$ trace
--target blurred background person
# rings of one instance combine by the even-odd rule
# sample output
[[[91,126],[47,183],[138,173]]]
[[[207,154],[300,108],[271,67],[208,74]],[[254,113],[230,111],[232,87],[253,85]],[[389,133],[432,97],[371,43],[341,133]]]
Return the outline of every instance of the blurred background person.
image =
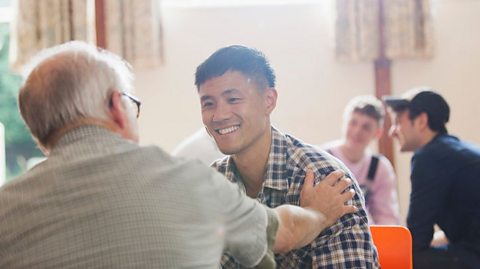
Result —
[[[386,157],[380,154],[374,154],[369,147],[373,142],[377,142],[382,135],[385,112],[382,102],[373,96],[366,95],[353,98],[347,105],[344,111],[343,124],[343,138],[339,140],[330,142],[323,146],[327,151],[339,159],[349,168],[356,178],[359,183],[365,197],[366,207],[369,218],[370,224],[399,224],[399,206],[397,192],[396,176],[391,163]]]
[[[385,96],[384,100],[389,109],[388,111],[392,119],[390,134],[398,143],[402,152],[413,152],[411,163],[411,185],[410,202],[407,218],[407,225],[412,234],[413,242],[413,264],[415,269],[428,268],[480,268],[480,197],[478,193],[480,186],[480,148],[449,134],[446,125],[450,118],[450,106],[442,96],[430,87],[418,87],[410,90],[400,97],[390,96]],[[441,230],[434,234],[436,224]]]
[[[220,152],[213,138],[209,135],[204,127],[202,127],[190,136],[188,137],[176,146],[172,153],[173,156],[182,157],[190,159],[197,159],[210,166],[215,160],[225,157],[225,155]]]

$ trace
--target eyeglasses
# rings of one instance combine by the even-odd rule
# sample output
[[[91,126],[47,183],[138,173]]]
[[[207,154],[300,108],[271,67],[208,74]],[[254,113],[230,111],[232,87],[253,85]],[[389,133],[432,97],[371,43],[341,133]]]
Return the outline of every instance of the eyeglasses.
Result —
[[[136,106],[136,117],[138,118],[140,113],[141,101],[136,97],[126,92],[121,92],[121,95],[124,96],[128,97]],[[112,95],[109,102],[109,104],[110,108],[113,104],[112,97],[114,96]]]
[[[136,116],[138,119],[140,112],[141,102],[138,98],[133,96],[126,92],[122,92],[121,95],[128,97],[133,103],[135,103],[137,110]]]

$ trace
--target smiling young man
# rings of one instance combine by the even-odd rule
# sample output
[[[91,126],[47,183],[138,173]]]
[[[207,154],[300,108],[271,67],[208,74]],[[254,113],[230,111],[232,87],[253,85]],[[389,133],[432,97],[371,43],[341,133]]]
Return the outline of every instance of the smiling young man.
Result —
[[[383,132],[383,124],[385,112],[382,102],[373,96],[357,96],[350,101],[345,108],[343,120],[343,139],[328,143],[324,148],[330,153],[342,161],[350,170],[355,176],[362,190],[365,197],[366,207],[371,223],[384,225],[393,224],[399,224],[399,208],[396,187],[396,178],[395,173],[391,164],[387,158],[380,154],[373,154],[369,149],[369,145],[374,141],[378,141]]]
[[[397,140],[402,152],[414,151],[411,163],[411,190],[407,224],[412,234],[413,242],[413,256],[414,268],[418,269],[427,268],[480,268],[480,197],[478,193],[480,186],[480,148],[462,141],[455,137],[448,134],[446,126],[450,116],[450,107],[442,96],[428,87],[411,89],[401,97],[388,96],[383,99],[389,107],[389,112],[392,118],[392,125],[390,131],[391,136]],[[445,235],[444,239],[434,236],[434,225],[438,225]],[[439,247],[439,241],[447,242]]]
[[[270,115],[276,106],[277,94],[275,87],[275,75],[268,61],[261,52],[248,47],[235,45],[219,49],[197,68],[195,80],[201,104],[203,122],[222,152],[230,156],[214,163],[214,167],[232,181],[238,184],[247,195],[273,208],[283,204],[299,204],[299,195],[304,183],[303,177],[308,169],[314,170],[317,183],[333,171],[339,169],[347,170],[344,166],[323,153],[293,137],[282,133],[270,125]],[[355,193],[353,204],[360,210],[330,222],[331,226],[324,230],[309,246],[277,256],[276,259],[278,268],[378,268],[377,254],[372,242],[367,219],[358,185],[352,184]],[[238,268],[238,263],[226,253],[222,261],[223,268]]]

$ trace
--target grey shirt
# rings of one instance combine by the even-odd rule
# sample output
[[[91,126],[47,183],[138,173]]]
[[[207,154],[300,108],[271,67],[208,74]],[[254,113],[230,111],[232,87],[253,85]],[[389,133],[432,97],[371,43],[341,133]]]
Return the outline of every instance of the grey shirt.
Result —
[[[234,185],[230,183],[219,173],[197,161],[188,161],[174,158],[157,147],[141,147],[125,140],[103,128],[92,126],[83,126],[64,135],[47,159],[25,174],[0,189],[0,268],[218,268],[221,255],[226,250],[247,266],[257,264],[267,252],[267,209],[247,197]]]

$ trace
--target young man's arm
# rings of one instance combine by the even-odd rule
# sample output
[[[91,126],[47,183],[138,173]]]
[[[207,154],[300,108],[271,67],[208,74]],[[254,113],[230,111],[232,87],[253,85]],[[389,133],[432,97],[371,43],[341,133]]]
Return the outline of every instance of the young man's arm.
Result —
[[[314,173],[311,171],[307,171],[304,185],[301,194],[300,207],[289,205],[282,205],[274,208],[279,218],[278,230],[273,248],[274,252],[279,252],[284,253],[294,249],[302,247],[310,243],[327,227],[333,224],[342,216],[346,214],[356,212],[356,207],[352,205],[345,204],[355,195],[353,190],[344,191],[351,185],[351,180],[345,177],[343,171],[337,170],[328,175],[328,176],[314,187]]]
[[[301,194],[301,207],[292,205],[284,205],[271,209],[247,197],[239,191],[238,186],[225,179],[215,176],[219,180],[213,180],[208,185],[219,196],[218,200],[224,210],[227,223],[226,230],[226,251],[240,263],[248,267],[256,266],[256,268],[275,268],[275,263],[273,252],[286,252],[295,248],[299,248],[312,242],[323,230],[345,214],[357,211],[354,206],[346,205],[347,201],[351,200],[353,193],[349,191],[342,192],[352,184],[350,180],[343,177],[343,171],[333,172],[314,187],[314,173],[310,171],[306,174],[304,187]],[[261,210],[265,215],[261,218]],[[262,232],[264,236],[258,237]]]
[[[352,191],[343,191],[351,185],[351,180],[344,177],[343,171],[334,171],[318,184],[314,187],[314,175],[312,171],[307,171],[305,179],[305,184],[301,194],[301,207],[290,205],[282,205],[273,209],[267,208],[268,221],[267,232],[268,249],[262,260],[255,268],[259,269],[275,267],[274,253],[284,253],[294,249],[302,247],[312,242],[324,229],[332,224],[339,218],[345,214],[354,212],[357,210],[354,206],[346,205],[347,201],[351,200],[354,194]]]
[[[319,237],[316,238],[308,250],[308,255],[312,256],[312,268],[322,268],[326,267],[337,268],[379,268],[377,254],[372,241],[367,218],[366,213],[363,207],[364,205],[362,194],[357,184],[353,180],[351,176],[352,182],[352,187],[355,191],[355,195],[349,203],[357,207],[358,211],[354,213],[345,215],[340,218],[332,225],[326,228]],[[320,165],[328,166],[328,162]],[[349,171],[345,167],[343,171]],[[301,178],[301,175],[296,176]],[[332,165],[331,168],[336,167]]]

